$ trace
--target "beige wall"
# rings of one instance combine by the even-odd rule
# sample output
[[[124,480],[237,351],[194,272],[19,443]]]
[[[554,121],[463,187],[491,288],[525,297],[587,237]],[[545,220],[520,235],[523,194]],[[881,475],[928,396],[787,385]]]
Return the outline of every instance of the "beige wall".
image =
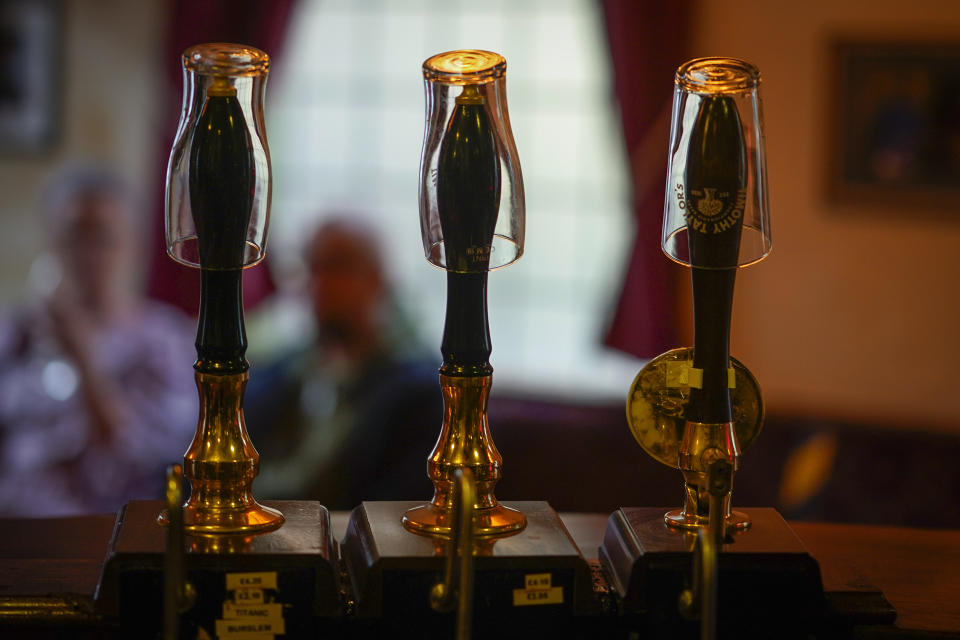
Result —
[[[159,74],[156,63],[163,33],[161,0],[69,0],[63,3],[63,32],[60,136],[51,151],[36,157],[0,155],[0,219],[4,228],[0,234],[0,307],[6,307],[24,300],[24,282],[31,263],[44,244],[45,233],[37,213],[37,197],[48,173],[65,162],[81,159],[109,163],[121,171],[140,190],[154,189],[155,183],[148,178],[153,172],[156,125],[155,97]]]
[[[835,36],[865,36],[960,40],[960,3],[953,0],[807,0],[800,2],[769,0],[702,0],[695,25],[695,55],[727,55],[753,61],[762,71],[774,248],[767,260],[740,273],[735,303],[732,353],[750,367],[761,381],[770,412],[878,421],[905,427],[931,427],[960,431],[960,322],[960,204],[943,202],[950,211],[935,214],[879,202],[840,206],[825,197],[823,162],[829,146],[827,111],[830,97],[829,44]]]

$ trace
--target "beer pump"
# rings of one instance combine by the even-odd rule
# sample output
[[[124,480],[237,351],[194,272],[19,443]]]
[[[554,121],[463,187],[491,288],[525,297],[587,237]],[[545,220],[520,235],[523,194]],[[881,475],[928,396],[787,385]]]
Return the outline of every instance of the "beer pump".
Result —
[[[447,272],[447,302],[439,380],[445,406],[440,436],[426,466],[435,491],[430,502],[365,502],[353,512],[342,550],[357,600],[357,614],[401,630],[413,624],[424,637],[449,637],[453,621],[428,608],[445,556],[464,545],[447,545],[447,539],[473,539],[473,580],[459,583],[473,586],[474,629],[504,637],[521,636],[531,623],[541,631],[569,626],[574,612],[588,610],[592,601],[589,568],[556,514],[546,502],[499,503],[492,491],[502,472],[502,459],[493,442],[487,418],[487,403],[492,381],[491,348],[486,299],[488,271],[511,264],[523,254],[525,209],[522,178],[506,106],[506,61],[499,54],[475,49],[436,54],[422,65],[426,94],[426,122],[420,170],[420,222],[426,260]],[[456,495],[474,496],[464,508],[473,514],[463,521],[472,531],[457,531]],[[460,566],[447,558],[447,567]]]
[[[330,532],[328,511],[318,503],[301,501],[262,505],[252,496],[252,483],[259,469],[259,456],[246,432],[242,398],[248,377],[242,298],[242,271],[264,259],[271,190],[270,162],[263,117],[263,97],[270,61],[266,53],[244,45],[216,43],[193,46],[183,54],[184,86],[183,109],[168,168],[166,204],[167,250],[173,260],[199,269],[202,284],[194,369],[201,409],[195,436],[184,456],[183,477],[178,466],[167,481],[167,496],[180,495],[173,489],[186,478],[191,488],[185,503],[160,511],[160,501],[132,501],[120,512],[96,598],[101,608],[118,617],[125,634],[146,635],[160,626],[161,593],[168,593],[164,624],[169,636],[178,628],[194,636],[238,637],[244,633],[259,633],[260,637],[313,632],[340,616],[342,610],[335,547]],[[190,583],[191,599],[181,597],[187,590],[181,579]]]
[[[685,482],[682,508],[665,513],[659,508],[620,508],[609,520],[600,555],[627,612],[644,615],[641,625],[647,632],[684,634],[692,628],[682,615],[717,617],[702,626],[706,638],[719,628],[726,635],[790,626],[783,632],[804,634],[823,611],[823,595],[818,565],[774,509],[731,509],[733,477],[740,465],[742,452],[753,442],[763,423],[763,406],[758,383],[747,369],[728,354],[735,277],[739,267],[760,261],[769,253],[771,242],[758,69],[747,62],[728,58],[701,58],[684,63],[676,72],[662,244],[666,256],[691,268],[694,315],[694,348],[674,349],[650,361],[636,377],[627,400],[627,421],[638,442],[651,457],[681,471]],[[711,600],[695,611],[691,605],[692,594]]]

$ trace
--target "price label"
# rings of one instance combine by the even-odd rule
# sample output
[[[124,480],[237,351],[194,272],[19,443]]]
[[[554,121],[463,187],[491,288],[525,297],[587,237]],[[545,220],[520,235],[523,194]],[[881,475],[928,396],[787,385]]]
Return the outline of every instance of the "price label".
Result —
[[[218,640],[273,640],[277,636],[285,633],[282,602],[267,602],[266,590],[277,590],[277,572],[226,573],[225,579],[228,598],[223,604],[223,618],[215,621],[215,629]]]
[[[268,621],[232,620],[216,620],[216,635],[222,640],[259,640],[267,637],[271,638],[276,635],[285,633],[284,621],[281,619]]]
[[[278,620],[282,620],[283,615],[282,610],[283,605],[279,603],[274,603],[255,605],[237,604],[230,602],[223,603],[223,619],[248,619],[267,620],[271,621]]]
[[[544,589],[533,590],[521,589],[515,589],[513,593],[513,606],[541,605],[560,604],[564,603],[563,592],[563,588],[560,586]]]
[[[529,590],[544,589],[549,589],[552,585],[552,576],[548,573],[541,574],[529,574],[525,576],[525,589]]]
[[[259,572],[257,573],[238,573],[226,574],[226,589],[231,590],[243,588],[277,589],[277,576],[276,572]]]
[[[549,572],[540,574],[528,574],[524,576],[524,588],[513,590],[513,606],[563,604],[563,586],[552,586],[552,576]]]
[[[233,601],[238,604],[243,604],[252,605],[264,603],[264,593],[263,589],[257,588],[238,588],[233,590],[234,592],[234,596]]]

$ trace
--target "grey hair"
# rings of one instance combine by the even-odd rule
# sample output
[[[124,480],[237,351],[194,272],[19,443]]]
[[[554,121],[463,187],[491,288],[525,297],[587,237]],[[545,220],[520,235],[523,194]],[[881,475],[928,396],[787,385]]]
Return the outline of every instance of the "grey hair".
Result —
[[[68,221],[64,218],[64,211],[69,203],[85,195],[100,194],[110,196],[124,205],[125,214],[129,223],[139,199],[126,179],[116,171],[101,163],[89,162],[73,162],[64,165],[50,174],[46,181],[40,197],[40,208],[49,230],[55,233],[61,230]]]

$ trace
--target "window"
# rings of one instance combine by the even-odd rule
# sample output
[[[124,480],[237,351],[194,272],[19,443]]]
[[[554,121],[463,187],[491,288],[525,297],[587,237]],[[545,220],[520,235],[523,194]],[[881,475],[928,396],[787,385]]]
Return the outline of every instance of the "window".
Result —
[[[420,65],[430,55],[459,47],[495,50],[507,59],[507,97],[526,190],[527,222],[525,256],[514,265],[490,274],[489,301],[495,375],[500,385],[536,392],[623,397],[640,363],[602,348],[600,340],[618,290],[631,236],[628,170],[610,87],[605,36],[599,6],[590,0],[491,1],[481,4],[433,0],[399,2],[326,0],[299,4],[282,58],[275,67],[268,89],[268,130],[275,173],[270,246],[271,261],[281,280],[296,270],[303,238],[325,214],[359,212],[381,230],[395,287],[427,344],[439,345],[444,315],[445,277],[423,258],[418,219],[418,174],[424,122],[424,92]]]

